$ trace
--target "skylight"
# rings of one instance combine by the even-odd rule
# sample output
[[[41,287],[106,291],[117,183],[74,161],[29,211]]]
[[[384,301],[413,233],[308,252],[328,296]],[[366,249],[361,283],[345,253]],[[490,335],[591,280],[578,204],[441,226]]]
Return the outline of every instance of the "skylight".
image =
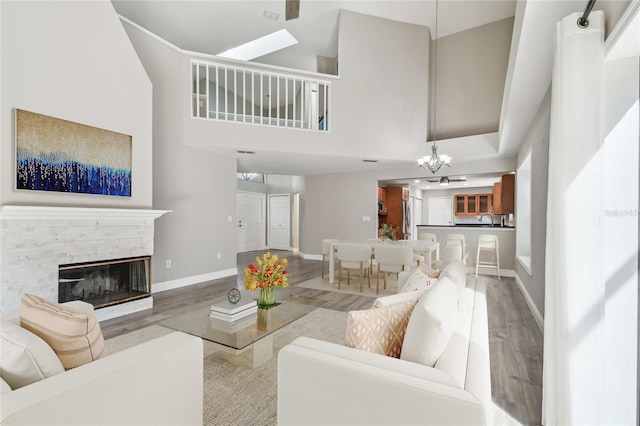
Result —
[[[283,29],[259,38],[221,53],[217,55],[226,58],[241,60],[247,61],[285,48],[299,43],[286,29]]]

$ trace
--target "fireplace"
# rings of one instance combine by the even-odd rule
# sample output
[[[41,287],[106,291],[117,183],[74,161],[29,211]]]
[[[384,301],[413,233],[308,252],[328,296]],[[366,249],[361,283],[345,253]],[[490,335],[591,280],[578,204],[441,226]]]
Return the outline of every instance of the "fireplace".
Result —
[[[94,312],[99,321],[153,308],[153,294],[150,294],[151,263],[148,259],[154,253],[154,220],[168,212],[159,210],[39,206],[0,206],[0,314],[3,319],[19,319],[20,299],[25,292],[50,300],[58,300],[61,280],[72,280],[62,290],[68,297],[91,299],[98,306],[104,306]],[[108,263],[106,259],[127,260],[147,258],[144,262],[147,287],[135,284],[126,294],[127,303],[107,304],[115,301],[113,293],[121,293],[121,284],[110,282],[89,286],[86,278],[69,271],[61,275],[60,266]]]
[[[61,303],[74,300],[80,300],[93,304],[95,308],[103,307],[151,296],[150,263],[150,256],[142,257],[89,262],[76,264],[60,265],[58,271],[58,301]]]

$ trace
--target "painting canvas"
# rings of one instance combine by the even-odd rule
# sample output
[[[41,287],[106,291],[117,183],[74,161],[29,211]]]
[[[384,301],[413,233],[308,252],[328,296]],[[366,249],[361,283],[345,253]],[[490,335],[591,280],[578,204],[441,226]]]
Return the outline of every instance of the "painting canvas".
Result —
[[[132,137],[127,135],[52,117],[23,110],[16,109],[16,117],[17,189],[95,194],[118,196],[131,196]]]

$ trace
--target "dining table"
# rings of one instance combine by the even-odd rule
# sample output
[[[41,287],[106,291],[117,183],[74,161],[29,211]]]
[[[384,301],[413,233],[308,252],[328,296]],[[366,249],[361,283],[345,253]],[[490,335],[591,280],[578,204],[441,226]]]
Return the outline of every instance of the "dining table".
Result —
[[[375,247],[381,245],[388,245],[407,246],[412,248],[415,254],[422,255],[427,268],[431,268],[432,253],[435,253],[436,260],[439,260],[439,253],[440,243],[423,240],[400,240],[378,239],[344,240],[339,240],[330,241],[329,260],[329,281],[332,285],[335,281],[335,248],[341,245],[356,244],[364,244],[368,245],[372,248],[372,252],[375,253]]]

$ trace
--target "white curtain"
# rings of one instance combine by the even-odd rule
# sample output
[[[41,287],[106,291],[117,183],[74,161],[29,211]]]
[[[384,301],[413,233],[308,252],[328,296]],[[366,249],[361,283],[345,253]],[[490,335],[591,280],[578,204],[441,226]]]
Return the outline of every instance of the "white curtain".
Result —
[[[552,84],[552,92],[547,221],[543,391],[543,421],[546,425],[599,424],[602,417],[600,411],[603,389],[604,336],[603,331],[604,303],[604,283],[601,257],[602,167],[601,148],[603,143],[604,113],[603,91],[604,37],[604,15],[600,11],[591,13],[589,26],[584,29],[577,27],[578,13],[570,15],[557,24],[556,48]]]

